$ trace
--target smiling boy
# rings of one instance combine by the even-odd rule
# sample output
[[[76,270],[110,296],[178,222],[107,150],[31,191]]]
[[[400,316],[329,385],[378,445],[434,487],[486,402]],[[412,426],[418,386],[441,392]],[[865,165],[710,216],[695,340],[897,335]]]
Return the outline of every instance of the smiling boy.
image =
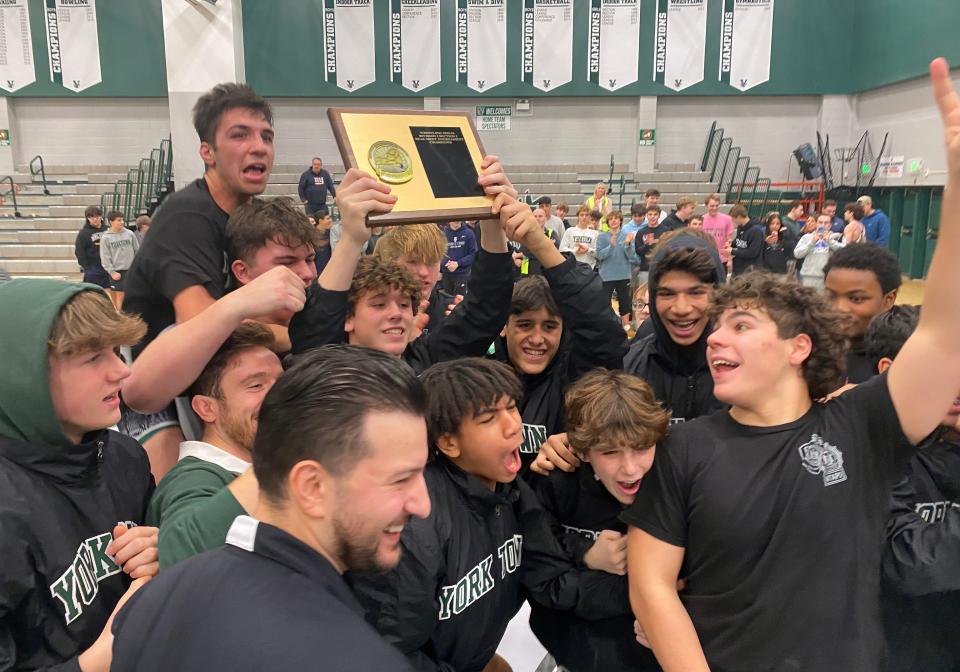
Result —
[[[653,464],[657,442],[665,435],[670,415],[660,405],[648,384],[626,372],[594,369],[572,386],[566,394],[566,421],[570,446],[586,464],[574,473],[555,470],[546,478],[536,479],[533,484],[544,507],[550,514],[553,530],[573,561],[564,592],[579,591],[576,608],[563,610],[534,603],[530,623],[535,634],[559,664],[571,672],[660,670],[651,652],[634,641],[626,571],[626,525],[617,518],[625,507],[632,504],[645,476]]]
[[[823,404],[812,401],[833,390],[842,379],[845,342],[843,319],[816,290],[761,274],[748,274],[717,290],[712,310],[717,324],[707,343],[716,397],[732,408],[677,427],[663,447],[632,508],[626,512],[631,604],[664,670],[810,669],[824,672],[880,670],[884,639],[880,625],[879,584],[883,533],[887,522],[891,484],[914,452],[913,447],[938,426],[960,390],[960,314],[955,310],[956,260],[960,252],[960,99],[953,90],[946,61],[938,59],[930,65],[934,91],[943,118],[949,170],[938,244],[929,272],[920,323],[886,372]],[[681,597],[675,584],[682,566],[687,584]]]

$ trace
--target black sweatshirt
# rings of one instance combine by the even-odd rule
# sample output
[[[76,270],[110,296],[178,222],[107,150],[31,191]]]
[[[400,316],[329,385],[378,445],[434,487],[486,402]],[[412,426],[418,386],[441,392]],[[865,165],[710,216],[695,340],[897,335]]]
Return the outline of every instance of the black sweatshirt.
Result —
[[[453,672],[480,672],[493,656],[512,617],[516,614],[524,598],[521,585],[537,582],[544,584],[537,594],[549,593],[549,583],[563,572],[565,558],[550,534],[535,494],[521,478],[490,491],[479,479],[463,471],[443,456],[437,456],[423,472],[432,504],[430,516],[410,520],[401,536],[402,555],[398,566],[385,575],[353,577],[353,588],[367,611],[368,621],[390,642],[408,656],[417,670]],[[537,543],[528,545],[528,537],[536,537]]]
[[[91,268],[101,267],[100,249],[100,242],[103,235],[107,230],[107,226],[103,224],[98,228],[93,227],[86,223],[78,233],[75,240],[75,256],[81,268],[85,270]]]
[[[883,561],[882,604],[889,659],[889,672],[949,672],[960,668],[960,562],[960,445],[955,435],[951,438],[937,437],[912,458],[905,477],[894,487],[891,516],[887,528],[887,546]]]
[[[548,513],[553,533],[566,550],[571,561],[566,590],[578,590],[577,598],[550,602],[542,599],[532,605],[530,624],[534,633],[558,663],[572,672],[639,672],[660,670],[653,653],[635,641],[627,577],[588,569],[583,563],[583,556],[604,529],[626,534],[626,525],[618,519],[623,507],[596,478],[590,464],[585,464],[572,473],[555,470],[547,477],[534,477],[532,483],[541,503]]]
[[[764,236],[763,229],[756,220],[751,219],[744,225],[737,227],[732,245],[733,267],[733,274],[740,274],[761,266],[764,243]]]
[[[706,341],[710,331],[709,324],[697,342],[688,346],[680,346],[672,340],[657,311],[655,298],[657,289],[652,270],[650,281],[650,317],[647,321],[652,325],[653,333],[633,343],[624,359],[623,368],[628,372],[638,376],[650,384],[657,397],[672,414],[674,422],[689,420],[725,407],[713,397],[713,382],[706,359]],[[672,240],[659,250],[651,269],[670,251],[687,248],[701,249],[712,257],[716,270],[714,284],[722,283],[725,277],[725,271],[714,244],[691,235],[682,235]]]
[[[586,265],[577,263],[570,254],[563,263],[543,271],[563,321],[563,333],[560,346],[554,358],[542,373],[535,375],[519,375],[524,388],[524,396],[519,405],[523,423],[524,441],[521,451],[524,473],[535,458],[542,444],[550,436],[564,431],[564,395],[568,387],[586,372],[597,367],[619,370],[628,344],[620,321],[613,311],[599,275]],[[496,341],[494,358],[509,362],[505,338]]]

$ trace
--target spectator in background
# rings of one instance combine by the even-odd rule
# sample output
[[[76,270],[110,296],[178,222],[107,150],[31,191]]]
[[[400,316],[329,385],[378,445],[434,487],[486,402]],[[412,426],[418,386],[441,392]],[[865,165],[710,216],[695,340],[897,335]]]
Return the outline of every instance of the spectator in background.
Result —
[[[855,243],[863,243],[867,242],[865,229],[862,223],[864,215],[863,207],[858,202],[852,202],[845,205],[843,214],[846,223],[843,232],[844,242],[848,244]]]
[[[764,245],[761,257],[763,268],[774,273],[786,274],[792,269],[793,253],[797,241],[789,229],[783,226],[779,212],[770,212],[760,221],[764,231]]]
[[[653,205],[659,206],[660,192],[654,188],[650,188],[645,193],[644,207],[643,212],[646,213],[648,208]],[[660,207],[659,222],[662,222],[667,216],[667,211]]]
[[[713,236],[720,254],[724,266],[728,265],[729,257],[725,251],[732,241],[736,228],[730,216],[719,211],[721,196],[717,194],[711,194],[705,201],[707,212],[703,217],[703,230]]]
[[[600,233],[597,240],[597,256],[598,270],[606,293],[612,301],[613,294],[616,293],[619,315],[625,328],[629,327],[631,310],[630,290],[631,268],[637,259],[632,237],[621,229],[622,215],[619,211],[611,211],[607,217],[609,231]]]
[[[329,212],[324,211],[318,211],[313,215],[308,215],[319,235],[316,244],[316,252],[315,263],[318,275],[322,273],[330,259],[332,254],[332,249],[330,240],[333,221]]]
[[[110,278],[110,295],[115,307],[119,310],[123,302],[125,277],[140,246],[137,235],[124,226],[123,213],[116,211],[110,211],[107,217],[109,228],[103,233],[100,243],[100,253],[101,265]]]
[[[834,233],[838,233],[843,234],[845,226],[844,220],[836,214],[838,205],[836,201],[831,199],[823,201],[822,212],[828,215],[832,218],[831,231]]]
[[[136,218],[135,223],[136,234],[139,242],[142,245],[144,239],[150,227],[151,219],[148,215],[142,215]]]
[[[824,213],[818,213],[816,217],[816,228],[814,232],[804,234],[797,243],[794,251],[795,257],[804,259],[800,274],[800,281],[803,285],[820,289],[824,289],[824,268],[827,264],[831,252],[844,246],[839,234],[833,234],[831,230],[832,218]]]
[[[645,212],[645,223],[638,232],[634,240],[635,249],[638,267],[637,278],[638,284],[647,282],[650,268],[649,261],[649,256],[654,246],[663,234],[668,232],[669,228],[662,224],[661,209],[656,205],[647,205]]]
[[[301,175],[298,186],[298,193],[308,215],[321,211],[327,211],[326,199],[328,191],[331,197],[336,198],[336,192],[332,177],[328,171],[323,168],[322,160],[318,157],[314,157],[310,167]]]
[[[538,208],[544,211],[546,218],[546,227],[555,231],[560,235],[564,233],[567,227],[563,219],[557,216],[552,214],[552,199],[548,196],[541,196],[537,201]]]
[[[795,236],[799,237],[802,233],[804,226],[804,205],[800,200],[795,200],[790,203],[788,212],[782,221],[786,226]]]
[[[566,203],[561,201],[561,202],[557,204],[556,208],[557,217],[562,221],[563,225],[564,232],[571,226],[568,220],[569,211],[569,207]]]
[[[443,231],[447,241],[446,253],[441,260],[441,268],[444,291],[453,296],[466,294],[467,283],[475,256],[478,250],[478,246],[473,232],[459,221],[450,221]]]
[[[635,331],[650,317],[650,313],[649,286],[648,282],[642,282],[633,293],[632,307],[633,327]]]
[[[368,255],[373,255],[378,242],[383,236],[386,230],[385,227],[371,227],[371,235],[364,249],[363,254]],[[470,227],[468,222],[462,222],[468,230],[474,231],[473,227]],[[478,242],[478,248],[479,246],[479,240]]]
[[[577,226],[567,229],[562,238],[559,249],[560,252],[573,252],[578,262],[586,264],[592,268],[596,267],[596,248],[598,231],[590,227],[592,211],[585,205],[579,208]]]
[[[101,239],[107,227],[103,224],[102,210],[97,206],[88,206],[85,210],[85,226],[78,232],[75,242],[75,256],[83,272],[83,281],[94,284],[104,288],[110,288],[110,278],[102,266],[100,256]]]
[[[729,248],[729,255],[732,259],[732,273],[735,275],[744,273],[761,265],[764,242],[764,234],[763,229],[755,219],[751,219],[745,206],[738,204],[732,207],[730,211],[731,219],[737,227],[732,244]]]
[[[678,199],[676,205],[676,209],[661,221],[668,230],[678,230],[686,227],[688,221],[693,215],[696,205],[695,201],[689,197],[683,196]]]
[[[703,226],[703,217],[695,214],[688,220],[687,227],[699,230],[701,230]]]
[[[873,207],[872,197],[866,195],[862,195],[857,200],[863,208],[864,214],[862,221],[865,231],[866,238],[868,242],[872,242],[882,247],[887,247],[889,242],[890,230],[890,222],[887,216],[881,209],[877,209]]]
[[[612,210],[612,203],[607,195],[607,186],[602,182],[598,182],[595,188],[594,194],[585,200],[584,205],[591,211],[598,211],[601,216],[598,230],[605,230],[606,226],[606,217]]]

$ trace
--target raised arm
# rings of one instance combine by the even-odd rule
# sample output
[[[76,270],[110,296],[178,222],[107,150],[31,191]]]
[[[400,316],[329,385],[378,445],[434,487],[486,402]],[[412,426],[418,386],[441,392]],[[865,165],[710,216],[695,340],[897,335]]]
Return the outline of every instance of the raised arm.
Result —
[[[636,618],[643,629],[664,672],[709,672],[709,668],[698,637],[691,620],[679,597],[677,583],[685,549],[664,542],[637,528],[631,527],[628,532],[628,571],[631,607]]]
[[[916,330],[905,344],[889,370],[888,379],[890,394],[904,433],[911,442],[917,443],[936,428],[960,389],[960,312],[957,308],[956,291],[958,276],[956,260],[960,257],[960,99],[952,86],[947,62],[939,57],[929,66],[933,88],[944,126],[948,171],[947,183],[944,189],[938,242],[927,277],[920,320]]]

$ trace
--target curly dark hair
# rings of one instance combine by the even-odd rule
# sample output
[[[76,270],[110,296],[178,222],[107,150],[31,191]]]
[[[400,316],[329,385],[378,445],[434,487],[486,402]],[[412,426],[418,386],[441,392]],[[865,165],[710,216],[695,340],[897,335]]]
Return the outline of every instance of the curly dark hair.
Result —
[[[845,315],[834,310],[825,295],[813,288],[801,286],[794,280],[766,272],[752,271],[736,277],[729,283],[714,290],[712,303],[708,313],[713,322],[726,310],[734,308],[759,309],[767,313],[776,325],[780,338],[787,339],[802,333],[808,335],[812,342],[811,354],[802,364],[802,372],[812,399],[821,398],[839,388],[845,380],[848,341],[844,334]]]
[[[363,256],[357,264],[347,301],[347,316],[354,316],[357,303],[363,295],[386,290],[396,290],[409,297],[411,301],[414,315],[418,312],[421,295],[421,289],[420,284],[406,268],[394,262],[384,261],[371,256]]]
[[[902,283],[901,271],[896,255],[891,251],[874,243],[863,243],[846,246],[834,252],[824,267],[823,271],[825,278],[832,269],[846,269],[870,271],[875,275],[883,293],[886,294],[899,288]]]

